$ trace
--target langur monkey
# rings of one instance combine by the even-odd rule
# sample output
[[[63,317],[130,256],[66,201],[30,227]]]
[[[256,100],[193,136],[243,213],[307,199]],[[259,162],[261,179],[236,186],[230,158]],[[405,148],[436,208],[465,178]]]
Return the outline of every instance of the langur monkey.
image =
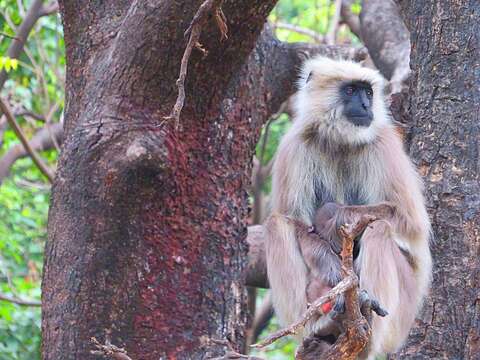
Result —
[[[431,273],[431,257],[429,248],[430,224],[422,191],[422,183],[414,167],[403,148],[402,140],[387,112],[383,92],[384,80],[378,72],[349,61],[336,61],[322,57],[307,60],[303,67],[295,100],[293,125],[281,141],[273,167],[272,214],[267,221],[266,251],[268,274],[275,311],[284,327],[299,319],[307,308],[310,270],[306,263],[296,229],[290,220],[300,221],[309,226],[314,224],[317,211],[325,206],[338,208],[331,214],[330,225],[319,230],[335,249],[339,247],[336,235],[336,224],[343,221],[351,222],[357,212],[347,210],[352,206],[364,206],[367,211],[369,205],[387,204],[392,210],[390,215],[373,223],[366,229],[358,242],[359,248],[354,267],[360,277],[360,288],[367,291],[388,313],[387,317],[372,316],[372,337],[364,358],[373,359],[375,355],[396,352],[406,339],[415,317],[429,288]],[[326,328],[333,320],[326,315],[307,324],[301,336],[305,337]],[[328,269],[333,283],[338,282],[339,262],[331,261],[319,251],[317,262]]]

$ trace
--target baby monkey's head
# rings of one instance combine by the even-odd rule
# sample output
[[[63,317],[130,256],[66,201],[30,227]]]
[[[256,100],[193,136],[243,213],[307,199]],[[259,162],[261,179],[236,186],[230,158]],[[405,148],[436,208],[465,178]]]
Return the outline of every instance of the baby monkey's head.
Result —
[[[380,128],[390,122],[387,112],[383,93],[384,79],[377,71],[364,67],[357,63],[349,61],[337,61],[323,57],[316,57],[307,61],[303,66],[299,83],[299,90],[295,98],[295,107],[297,126],[304,127],[307,137],[316,138],[336,144],[360,145],[368,143],[374,140]]]

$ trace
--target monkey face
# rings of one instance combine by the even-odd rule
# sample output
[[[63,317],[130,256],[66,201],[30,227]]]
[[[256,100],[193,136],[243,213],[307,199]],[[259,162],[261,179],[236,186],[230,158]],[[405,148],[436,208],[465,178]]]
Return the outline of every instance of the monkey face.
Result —
[[[343,103],[343,114],[346,119],[356,126],[369,127],[373,119],[372,105],[373,99],[373,91],[370,83],[361,81],[353,81],[343,84],[340,88],[340,97]]]
[[[313,140],[314,137],[324,143],[343,145],[360,145],[372,142],[380,131],[378,130],[391,122],[386,110],[385,100],[383,95],[384,79],[377,71],[366,68],[357,63],[349,61],[335,61],[321,56],[307,61],[304,65],[299,83],[299,90],[295,96],[294,105],[296,117],[294,125],[302,133],[307,129],[309,140]]]

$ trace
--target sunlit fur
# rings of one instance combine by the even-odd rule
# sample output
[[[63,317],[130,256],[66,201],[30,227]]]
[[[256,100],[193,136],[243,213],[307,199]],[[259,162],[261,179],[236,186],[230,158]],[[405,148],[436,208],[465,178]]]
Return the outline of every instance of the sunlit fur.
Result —
[[[310,224],[315,211],[326,202],[332,201],[341,204],[374,204],[387,201],[396,206],[395,216],[388,221],[378,221],[365,232],[361,240],[361,250],[355,265],[361,279],[361,287],[367,290],[390,313],[385,319],[374,315],[372,339],[367,357],[372,358],[377,354],[397,351],[405,340],[424,297],[428,291],[431,273],[431,259],[429,247],[430,224],[424,202],[421,182],[413,165],[404,150],[402,142],[387,113],[383,93],[384,80],[377,72],[348,61],[334,61],[320,57],[307,61],[303,69],[296,99],[294,124],[281,141],[273,168],[272,215],[266,225],[269,230],[266,245],[268,272],[275,310],[282,324],[286,325],[298,319],[307,307],[305,292],[307,269],[301,256],[292,226],[284,220],[283,214]],[[374,119],[370,127],[356,127],[344,118],[339,93],[342,83],[354,80],[366,81],[372,85]],[[306,326],[306,334],[325,325],[326,319]],[[311,71],[311,80],[305,82]]]

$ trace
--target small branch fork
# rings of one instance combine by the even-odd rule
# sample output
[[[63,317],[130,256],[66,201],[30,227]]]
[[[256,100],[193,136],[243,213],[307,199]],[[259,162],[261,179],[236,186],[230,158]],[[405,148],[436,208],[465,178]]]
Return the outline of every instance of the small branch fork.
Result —
[[[223,41],[227,38],[228,29],[225,16],[221,8],[222,0],[205,0],[199,8],[184,35],[190,36],[181,61],[180,73],[176,83],[178,90],[178,94],[176,102],[170,114],[166,118],[175,120],[175,127],[178,129],[180,119],[180,115],[184,105],[185,97],[185,80],[187,73],[188,65],[192,50],[194,46],[204,52],[206,51],[204,50],[199,42],[202,28],[209,18],[208,15],[213,13]]]
[[[26,137],[21,128],[15,119],[9,107],[4,100],[0,98],[0,112],[4,114],[8,122],[13,129],[16,135],[19,139],[24,147],[26,151],[30,156],[35,164],[44,175],[46,176],[50,183],[52,183],[54,179],[53,173],[39,155],[32,147]]]
[[[262,348],[285,336],[297,334],[306,324],[311,318],[321,315],[325,315],[322,309],[322,305],[335,299],[338,295],[345,294],[346,319],[342,322],[345,327],[345,331],[337,340],[322,358],[327,359],[355,359],[369,341],[371,334],[370,328],[367,321],[363,316],[360,311],[357,289],[359,283],[358,278],[353,269],[353,240],[364,231],[367,226],[377,218],[364,214],[357,223],[343,225],[340,229],[340,235],[343,239],[342,260],[343,280],[325,295],[316,300],[304,313],[299,320],[288,327],[275,332],[259,343],[252,345],[255,348]],[[296,355],[296,359],[309,359],[308,355],[302,345]]]
[[[110,339],[106,339],[105,345],[101,344],[95,337],[91,337],[91,341],[96,348],[90,352],[95,355],[102,355],[110,358],[116,360],[132,360],[127,354],[126,350],[118,347],[110,343]]]

